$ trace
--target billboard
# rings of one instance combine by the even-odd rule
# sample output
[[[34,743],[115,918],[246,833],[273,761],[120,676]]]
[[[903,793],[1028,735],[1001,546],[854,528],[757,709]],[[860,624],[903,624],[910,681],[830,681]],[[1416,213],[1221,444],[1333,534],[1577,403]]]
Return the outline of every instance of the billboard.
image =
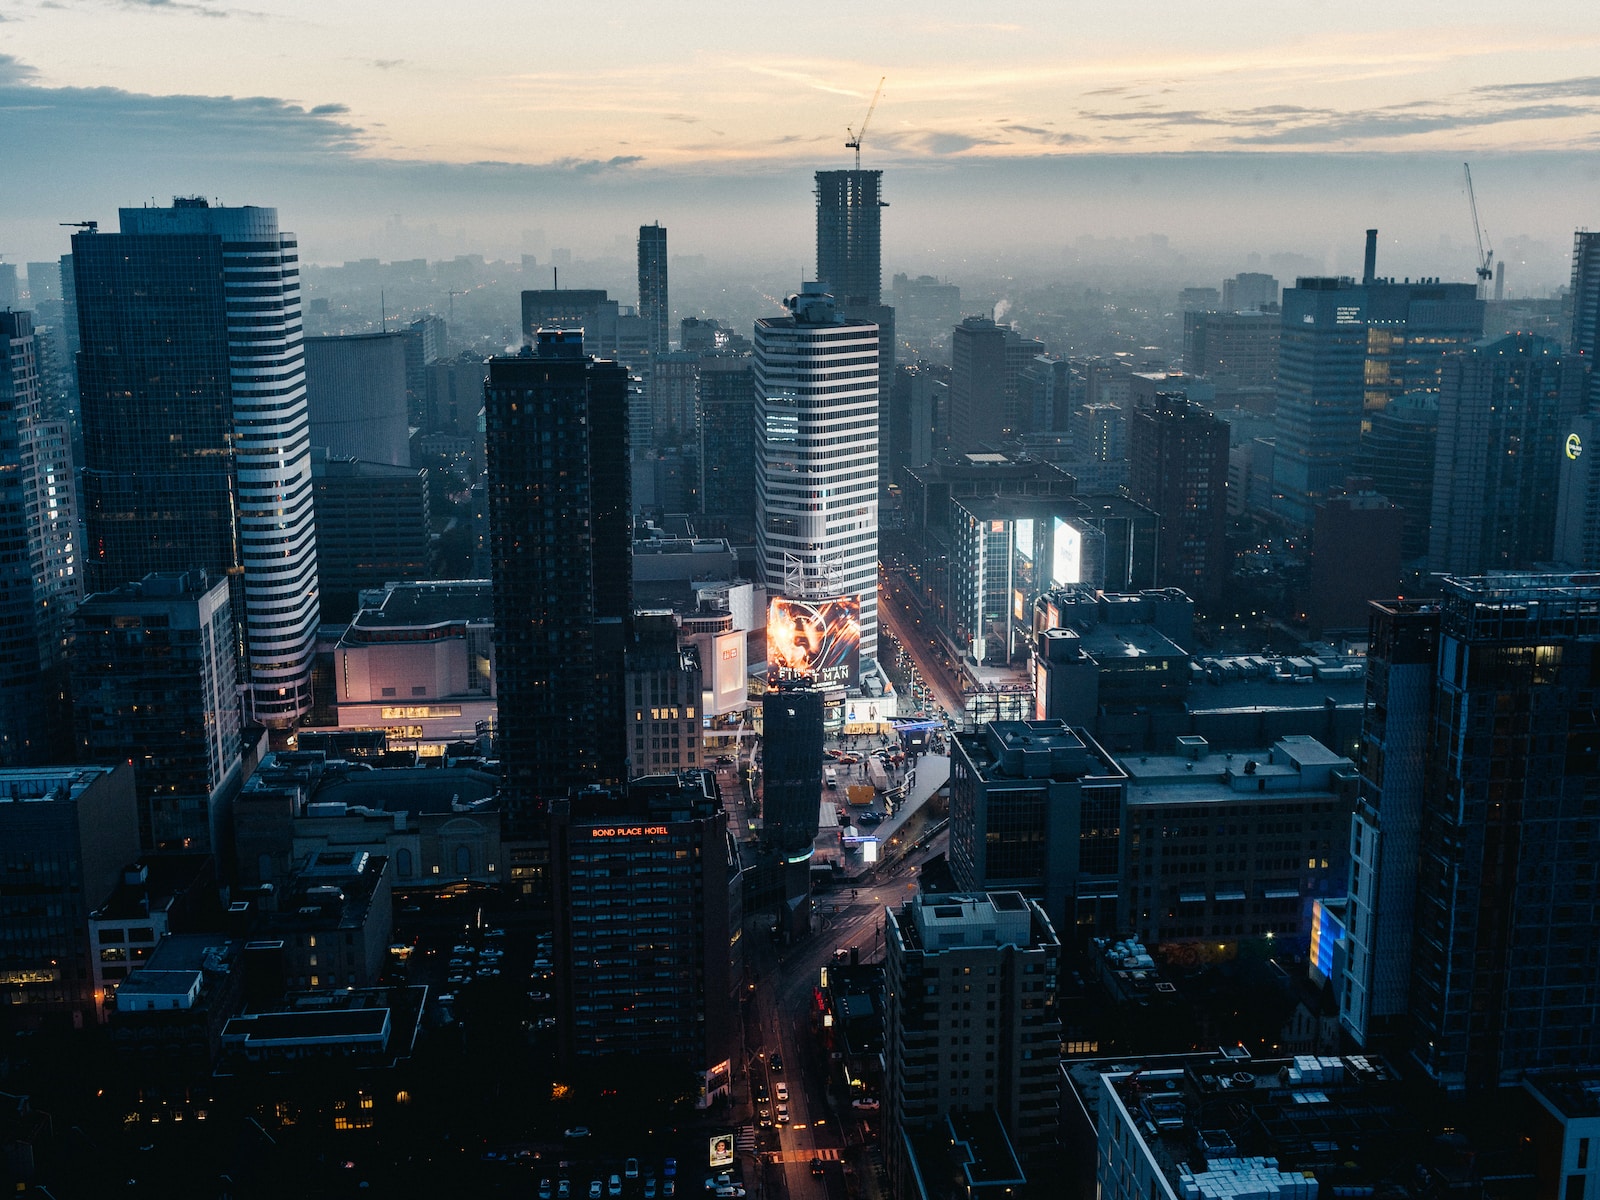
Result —
[[[1055,517],[1053,530],[1050,580],[1052,587],[1082,583],[1082,537],[1078,530],[1060,517]]]
[[[859,682],[860,602],[856,595],[831,599],[809,600],[774,596],[769,602],[767,629],[767,671],[771,682],[812,677],[818,685],[854,686]]]
[[[715,1134],[709,1138],[709,1166],[713,1169],[732,1165],[734,1161],[733,1136],[729,1134]]]
[[[748,701],[747,694],[746,635],[741,631],[736,630],[715,635],[711,642],[711,668],[705,681],[709,685],[712,701],[708,711],[715,715],[722,715],[745,707]]]

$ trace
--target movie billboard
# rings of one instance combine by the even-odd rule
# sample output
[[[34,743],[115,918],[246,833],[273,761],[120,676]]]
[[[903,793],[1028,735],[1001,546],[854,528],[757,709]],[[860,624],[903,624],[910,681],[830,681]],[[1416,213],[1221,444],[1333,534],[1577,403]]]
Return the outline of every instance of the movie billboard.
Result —
[[[860,597],[846,596],[832,599],[810,600],[774,596],[769,603],[767,630],[767,671],[770,682],[812,677],[819,686],[855,686],[859,681],[860,628]]]

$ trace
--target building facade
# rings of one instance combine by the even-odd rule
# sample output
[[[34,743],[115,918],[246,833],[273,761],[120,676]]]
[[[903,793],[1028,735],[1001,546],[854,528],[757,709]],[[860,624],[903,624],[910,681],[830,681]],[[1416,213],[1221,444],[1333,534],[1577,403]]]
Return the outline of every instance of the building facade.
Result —
[[[1157,584],[1163,587],[1178,587],[1205,605],[1219,600],[1231,572],[1226,543],[1226,494],[1230,427],[1210,411],[1180,394],[1158,393],[1152,403],[1138,405],[1132,413],[1129,494],[1133,500],[1154,510],[1159,517]]]
[[[209,852],[225,860],[232,850],[230,803],[242,784],[245,767],[229,583],[197,571],[180,574],[153,574],[138,582],[86,598],[75,618],[72,687],[79,761],[132,764],[138,793],[140,840],[144,851],[171,853]]]
[[[649,611],[635,614],[633,637],[626,656],[627,736],[630,776],[663,774],[696,769],[701,765],[700,731],[701,725],[702,672],[698,649],[680,642],[679,619],[673,612]]]
[[[740,518],[750,524],[756,503],[756,463],[755,380],[752,360],[747,356],[705,356],[699,366],[699,432],[698,451],[700,512],[709,515]]]
[[[304,338],[307,407],[312,445],[327,450],[330,457],[348,458],[400,467],[409,466],[408,354],[417,338],[406,332]]]
[[[76,487],[67,422],[45,419],[39,367],[39,343],[28,311],[0,311],[0,767],[31,765],[66,759],[70,730],[65,674],[71,614],[81,595],[83,579],[77,532]]]
[[[275,208],[212,208],[202,199],[177,199],[171,208],[120,209],[121,232],[75,234],[72,255],[82,350],[78,358],[85,442],[84,470],[89,586],[105,591],[152,573],[197,570],[236,580],[234,615],[245,647],[242,677],[251,717],[271,727],[291,727],[311,709],[311,668],[319,610],[308,417],[306,404],[297,239],[280,231]]]
[[[817,228],[817,279],[841,306],[877,305],[881,303],[881,170],[840,170],[816,172]]]
[[[667,230],[658,223],[640,227],[638,238],[638,287],[639,299],[638,314],[646,325],[649,351],[653,354],[665,353],[669,348],[670,309],[668,281]]]
[[[347,622],[356,613],[359,593],[394,581],[425,579],[432,575],[434,557],[430,511],[430,478],[427,470],[325,455],[314,451],[312,468],[317,522],[318,575],[324,618],[331,623]]]
[[[631,522],[627,373],[620,365],[585,356],[582,333],[541,330],[536,345],[515,356],[491,359],[485,394],[488,455],[490,552],[493,574],[495,654],[500,710],[499,751],[504,773],[508,816],[516,830],[540,829],[549,800],[579,786],[626,779],[628,757],[625,730],[624,657],[632,625]]]
[[[755,326],[757,556],[769,594],[810,600],[854,596],[860,601],[860,658],[863,672],[877,659],[878,474],[878,327],[839,317],[831,296],[811,282],[788,301],[790,316],[758,319]]]

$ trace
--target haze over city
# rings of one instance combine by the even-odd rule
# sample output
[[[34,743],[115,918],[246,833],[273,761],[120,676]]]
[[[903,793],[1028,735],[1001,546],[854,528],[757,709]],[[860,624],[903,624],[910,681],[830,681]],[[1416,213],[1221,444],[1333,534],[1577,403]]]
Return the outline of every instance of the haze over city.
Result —
[[[184,193],[278,206],[311,262],[481,253],[515,258],[532,228],[587,258],[602,257],[640,219],[671,226],[676,252],[759,269],[810,258],[809,171],[850,164],[845,130],[859,123],[879,77],[888,77],[862,160],[886,171],[885,269],[960,274],[964,269],[1050,273],[1080,239],[1165,235],[1178,261],[1164,265],[1173,283],[1208,282],[1246,253],[1295,252],[1336,273],[1358,270],[1362,227],[1382,229],[1385,273],[1466,278],[1475,261],[1459,163],[1474,160],[1485,227],[1503,249],[1511,294],[1540,293],[1567,281],[1567,238],[1600,200],[1600,80],[1593,68],[1600,42],[1570,1],[1524,5],[1355,3],[1322,10],[1151,3],[1126,12],[1092,5],[1018,4],[991,15],[957,3],[882,6],[841,18],[825,7],[711,11],[689,4],[470,5],[448,13],[417,4],[210,3],[205,0],[0,2],[0,104],[6,112],[7,170],[0,182],[0,247],[11,262],[60,253],[56,221],[110,217],[115,206]]]

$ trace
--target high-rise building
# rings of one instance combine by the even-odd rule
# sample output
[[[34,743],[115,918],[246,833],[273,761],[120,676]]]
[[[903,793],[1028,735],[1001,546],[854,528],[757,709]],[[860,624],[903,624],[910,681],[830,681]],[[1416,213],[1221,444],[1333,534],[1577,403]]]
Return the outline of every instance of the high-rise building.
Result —
[[[311,708],[311,664],[319,613],[311,470],[302,347],[298,248],[294,235],[280,232],[275,208],[212,208],[202,199],[179,199],[169,208],[121,209],[121,233],[84,232],[73,237],[73,270],[82,349],[78,358],[85,446],[84,479],[89,587],[104,592],[152,573],[199,570],[234,581],[234,618],[241,628],[249,716],[270,727],[289,728]]]
[[[1383,770],[1421,771],[1423,777],[1410,986],[1412,1053],[1432,1080],[1445,1088],[1493,1088],[1536,1069],[1600,1067],[1600,1024],[1595,1021],[1596,968],[1585,950],[1600,917],[1594,882],[1600,863],[1593,798],[1600,793],[1600,736],[1597,732],[1595,679],[1600,676],[1596,623],[1600,594],[1591,577],[1552,573],[1444,579],[1430,732],[1417,747],[1423,757],[1403,764],[1386,755]]]
[[[836,170],[816,172],[817,228],[817,279],[840,306],[881,305],[881,170]]]
[[[863,671],[876,660],[877,634],[879,327],[839,316],[831,298],[818,283],[806,283],[801,293],[788,299],[789,316],[758,319],[755,325],[757,555],[769,593],[810,600],[854,596],[860,600],[860,655]]]
[[[1187,374],[1205,377],[1216,387],[1219,405],[1244,407],[1270,413],[1275,405],[1282,321],[1276,312],[1251,309],[1245,312],[1184,312],[1183,367]]]
[[[699,495],[702,513],[724,517],[737,516],[748,521],[756,506],[755,389],[753,363],[749,356],[706,356],[699,367],[699,396],[700,412],[698,458],[700,477]]]
[[[1434,730],[1440,609],[1433,601],[1390,601],[1372,603],[1361,758],[1361,794],[1348,831],[1350,870],[1345,917],[1346,963],[1339,997],[1340,1021],[1360,1046],[1371,1047],[1403,1026],[1408,1010],[1420,832],[1424,794],[1430,784],[1429,745]]]
[[[90,914],[105,903],[121,881],[123,868],[139,855],[139,836],[132,768],[124,763],[113,767],[63,766],[0,770],[0,893],[0,999],[11,1020],[34,1024],[52,1018],[68,1017],[76,1024],[98,1021],[88,930]]]
[[[1431,515],[1439,416],[1439,396],[1423,393],[1401,396],[1370,416],[1354,465],[1354,475],[1371,480],[1371,487],[1401,509],[1401,562],[1416,563],[1427,557]],[[1366,596],[1368,600],[1387,591]]]
[[[407,392],[407,353],[409,338],[404,332],[304,338],[306,399],[312,445],[326,450],[330,458],[353,458],[366,462],[406,468],[410,463],[409,422]]]
[[[1230,313],[1237,313],[1247,311],[1265,311],[1277,306],[1279,302],[1280,288],[1278,280],[1270,274],[1251,272],[1241,272],[1237,276],[1224,280],[1221,299],[1223,311]]]
[[[0,262],[0,309],[13,309],[21,303],[21,291],[17,267],[15,264]]]
[[[638,287],[639,295],[638,314],[646,324],[649,351],[653,354],[664,353],[669,347],[670,308],[668,282],[667,230],[658,223],[640,227],[638,239]]]
[[[357,612],[359,592],[393,582],[430,578],[435,558],[431,533],[429,473],[425,470],[325,455],[318,447],[313,456],[314,493],[317,518],[318,580],[324,619],[330,623],[347,623]]]
[[[1600,362],[1600,231],[1578,231],[1574,236],[1571,282],[1567,302],[1571,307],[1570,331],[1567,349],[1588,359],[1592,377],[1596,362]]]
[[[1563,447],[1582,408],[1582,363],[1560,353],[1559,343],[1532,335],[1515,335],[1479,344],[1446,364],[1439,407],[1428,560],[1430,570],[1458,574],[1527,568],[1553,559]]]
[[[1039,904],[1016,891],[992,890],[985,892],[920,895],[885,914],[885,1139],[891,1176],[902,1181],[895,1194],[917,1195],[907,1154],[910,1136],[952,1113],[994,1111],[1024,1167],[1040,1165],[1054,1148],[1060,1121],[1059,1079],[1061,1022],[1056,999],[1061,946],[1051,920]]]
[[[1178,587],[1205,604],[1219,600],[1229,575],[1226,536],[1226,492],[1230,430],[1215,414],[1179,393],[1162,393],[1149,404],[1140,404],[1132,413],[1129,497],[1155,510],[1160,517],[1157,582],[1162,586]]]
[[[772,689],[763,696],[763,820],[767,838],[782,855],[808,859],[819,828],[820,795],[822,791],[823,693],[802,681]]]
[[[737,993],[743,983],[741,869],[714,778],[707,770],[646,776],[621,789],[591,789],[552,802],[550,825],[555,904],[555,1003],[559,1052],[568,1065],[609,1058],[614,1064],[687,1067],[697,1077],[697,1103],[701,1108],[727,1096],[740,1043]]]
[[[408,421],[413,425],[430,431],[441,427],[439,402],[431,387],[433,376],[430,368],[445,357],[448,330],[444,318],[429,314],[415,318],[401,334],[405,349],[405,383]]]
[[[1019,381],[1022,373],[1044,349],[1043,344],[983,317],[969,317],[955,327],[951,341],[952,374],[950,392],[949,433],[951,448],[959,452],[973,452],[1032,429],[1031,396],[1028,411],[1023,411]]]
[[[641,611],[635,615],[633,637],[626,656],[627,730],[630,776],[672,773],[697,769],[701,763],[701,727],[702,671],[698,648],[680,641],[680,618],[670,610]]]
[[[652,353],[646,374],[650,420],[649,437],[634,439],[634,450],[649,449],[663,450],[695,445],[699,430],[698,396],[701,355],[693,352],[663,352]]]
[[[28,311],[0,311],[0,766],[25,766],[66,759],[70,736],[65,664],[72,612],[81,595],[82,577],[78,547],[75,482],[67,423],[44,419],[38,372],[37,340]]]
[[[579,332],[541,330],[522,354],[490,359],[484,397],[488,452],[490,554],[494,587],[496,669],[501,717],[499,730],[506,810],[514,832],[542,828],[549,801],[589,784],[625,781],[628,757],[624,717],[624,657],[632,625],[631,525],[627,372],[617,363],[588,358]]]
[[[86,598],[76,614],[72,660],[73,702],[80,762],[133,764],[139,807],[140,843],[148,852],[213,854],[225,862],[232,854],[231,804],[245,775],[237,686],[237,667],[228,580],[198,572],[158,575]]]

